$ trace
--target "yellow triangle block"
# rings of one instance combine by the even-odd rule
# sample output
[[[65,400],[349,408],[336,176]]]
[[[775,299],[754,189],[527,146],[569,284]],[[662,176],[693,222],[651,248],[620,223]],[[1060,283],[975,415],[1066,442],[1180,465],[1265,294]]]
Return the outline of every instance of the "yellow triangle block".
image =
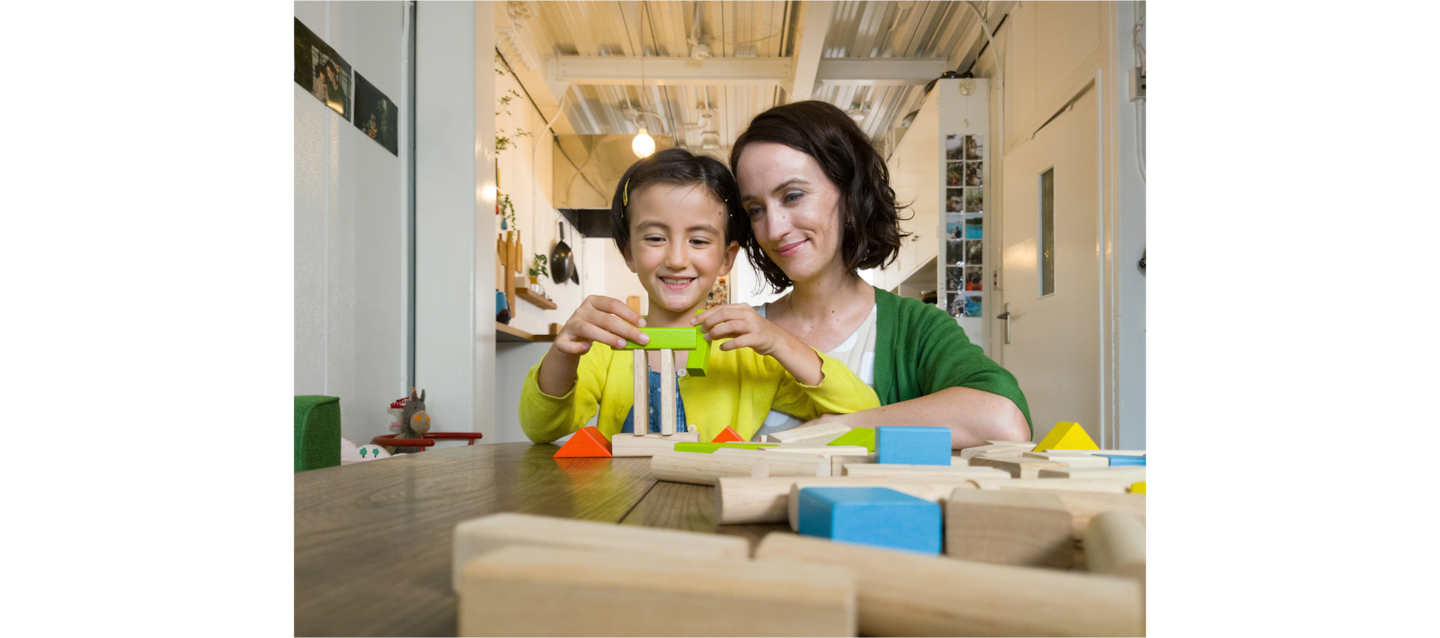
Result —
[[[1089,450],[1098,450],[1099,448],[1079,424],[1071,422],[1059,422],[1036,446],[1033,452],[1041,452],[1054,449]]]

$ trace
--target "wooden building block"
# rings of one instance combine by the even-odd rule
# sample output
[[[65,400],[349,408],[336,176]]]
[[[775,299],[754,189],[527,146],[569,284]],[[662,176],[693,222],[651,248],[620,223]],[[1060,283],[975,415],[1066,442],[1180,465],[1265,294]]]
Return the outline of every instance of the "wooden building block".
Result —
[[[1125,481],[1129,483],[1145,480],[1145,466],[1111,466],[1109,467],[1072,468],[1063,468],[1043,469],[1039,471],[1038,478],[1065,478],[1074,479],[1097,478]]]
[[[939,478],[935,480],[889,479],[873,479],[842,477],[767,477],[763,478],[723,477],[716,481],[716,488],[713,493],[715,505],[715,522],[723,524],[780,523],[791,520],[793,530],[797,521],[789,498],[793,486],[884,486],[934,502],[941,501],[957,488],[974,489],[975,485],[961,478]]]
[[[743,560],[749,557],[749,543],[744,538],[710,534],[548,517],[514,513],[500,513],[464,521],[454,528],[452,560],[452,586],[458,589],[461,570],[470,561],[482,555],[512,545],[602,551],[631,556],[643,554],[653,556]]]
[[[846,567],[854,572],[858,586],[859,633],[871,636],[1132,636],[1144,634],[1139,584],[1130,579],[1079,572],[991,564],[839,543],[774,531],[761,541],[755,553],[756,562],[815,563]]]
[[[1031,451],[1035,448],[1036,444],[1035,442],[1027,441],[991,441],[988,440],[985,442],[989,445],[1007,447],[1019,447],[1024,449],[1024,451]]]
[[[786,444],[796,444],[801,443],[817,445],[826,444],[849,432],[851,428],[835,423],[824,423],[815,425],[798,427],[769,435],[774,441]]]
[[[1019,457],[1028,450],[1022,447],[1014,445],[983,445],[960,450],[958,456],[964,459],[970,459],[978,455]]]
[[[1090,572],[1103,573],[1133,579],[1140,584],[1140,599],[1145,610],[1145,629],[1149,632],[1149,613],[1151,598],[1151,536],[1148,529],[1134,517],[1120,511],[1103,511],[1092,518],[1084,536],[1084,559]]]
[[[661,434],[667,436],[675,434],[677,423],[677,383],[673,350],[667,348],[660,350],[660,396],[661,400],[660,419]],[[698,428],[691,428],[691,430],[698,432]]]
[[[499,550],[466,564],[461,575],[457,608],[459,636],[854,636],[857,622],[856,582],[848,570],[836,566],[687,558],[637,560],[638,553],[512,547]]]
[[[1063,452],[1025,452],[1022,457],[1060,462],[1072,468],[1087,467],[1106,467],[1111,465],[1109,458],[1103,456],[1061,451]]]
[[[1146,466],[1146,456],[1142,455],[1138,456],[1132,455],[1104,454],[1095,454],[1094,456],[1107,459],[1109,466]],[[1072,467],[1079,467],[1073,464]]]
[[[1057,424],[1050,431],[1035,447],[1033,451],[1042,452],[1054,449],[1081,449],[1098,450],[1098,446],[1078,423],[1068,422],[1062,422]]]
[[[649,457],[661,451],[673,451],[675,444],[683,442],[694,443],[698,442],[698,432],[692,431],[665,436],[654,434],[640,435],[617,433],[611,437],[611,449],[613,457]]]
[[[838,541],[932,554],[938,554],[942,548],[942,516],[939,504],[883,487],[797,487],[798,532],[803,535],[816,536]]]
[[[999,480],[987,478],[972,479],[979,489],[1039,489],[1094,492],[1120,494],[1128,493],[1130,482],[1122,480],[1092,478],[1078,479],[1038,478]]]
[[[705,377],[707,373],[711,342],[707,340],[701,327],[699,325],[694,329],[697,335],[695,347],[689,353],[685,369],[688,375],[698,377]]]
[[[649,373],[647,353],[642,350],[636,350],[633,354],[633,422],[632,433],[636,435],[649,434],[648,420],[649,410]]]
[[[1014,478],[1020,479],[1029,478],[1038,478],[1041,469],[1062,469],[1068,467],[1064,463],[1020,456],[1004,458],[994,458],[983,456],[969,458],[971,467],[981,466],[998,468],[1007,472]]]
[[[718,434],[711,442],[714,443],[741,442],[746,442],[732,427],[728,426]]]
[[[910,478],[923,479],[935,476],[981,478],[1010,479],[1010,474],[1003,470],[991,467],[977,466],[955,466],[884,464],[845,464],[845,476],[868,478]]]
[[[595,426],[587,426],[574,433],[568,441],[554,454],[552,458],[587,458],[602,457],[607,458],[612,456],[611,444]]]
[[[759,449],[767,447],[775,447],[775,444],[751,443],[696,443],[676,443],[673,451],[708,453],[712,453],[720,449]]]
[[[829,445],[846,446],[860,445],[864,447],[871,453],[875,453],[875,429],[866,427],[857,427],[844,434],[828,443]]]
[[[949,467],[951,455],[951,429],[943,427],[904,426],[882,426],[876,429],[876,464],[940,465]]]
[[[651,471],[657,480],[713,486],[718,478],[730,477],[802,476],[806,477],[829,476],[830,462],[822,457],[807,455],[769,455],[758,450],[726,449],[722,448],[711,454],[673,451],[656,453],[651,459]]]
[[[659,350],[663,349],[676,350],[691,350],[697,347],[697,340],[703,340],[703,333],[699,333],[693,328],[642,328],[641,330],[650,337],[649,343],[644,345],[628,340],[624,349],[629,350]]]
[[[1069,569],[1073,564],[1072,516],[1059,497],[1052,494],[1017,490],[988,490],[956,489],[947,500],[945,506],[945,523],[946,555],[955,558],[990,563]]]
[[[873,454],[868,453],[864,447],[856,445],[848,446],[837,446],[832,443],[825,445],[811,445],[801,444],[774,446],[761,448],[768,452],[803,454],[810,454],[822,456],[830,460],[831,468],[828,476],[843,476],[843,466],[847,463],[873,463]]]

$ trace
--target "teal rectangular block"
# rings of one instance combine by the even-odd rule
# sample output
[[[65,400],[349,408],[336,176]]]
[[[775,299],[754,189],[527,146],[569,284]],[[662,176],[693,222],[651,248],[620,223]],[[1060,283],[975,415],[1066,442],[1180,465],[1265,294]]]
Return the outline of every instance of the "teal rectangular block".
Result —
[[[883,487],[810,487],[800,489],[797,505],[799,534],[828,538],[832,540],[937,555],[941,552],[943,540],[942,514],[939,504]]]
[[[951,464],[951,431],[947,427],[881,426],[876,429],[876,441],[875,445],[876,463],[927,465],[943,465],[947,466]]]
[[[1146,456],[1118,455],[1097,454],[1097,456],[1101,456],[1109,459],[1109,465],[1113,467],[1116,466],[1132,466],[1136,465],[1141,466],[1146,466]]]

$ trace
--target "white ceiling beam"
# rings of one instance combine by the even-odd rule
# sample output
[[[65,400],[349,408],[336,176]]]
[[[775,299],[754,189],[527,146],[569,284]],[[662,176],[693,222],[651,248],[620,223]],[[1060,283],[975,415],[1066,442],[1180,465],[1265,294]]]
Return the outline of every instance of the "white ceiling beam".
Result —
[[[924,85],[949,70],[947,58],[883,58],[869,59],[831,58],[820,60],[817,75],[822,83],[828,85],[863,85],[886,86]]]
[[[835,3],[827,1],[808,1],[801,4],[800,13],[797,18],[801,27],[795,46],[796,55],[794,59],[793,78],[789,93],[791,103],[811,99],[820,65],[824,44],[830,25]]]
[[[665,86],[686,85],[711,86],[785,84],[791,81],[791,58],[710,58],[701,63],[690,58],[652,57],[644,59],[643,78],[645,84]],[[584,85],[640,85],[642,81],[641,58],[624,56],[558,56],[555,68],[555,81]]]
[[[543,61],[534,52],[543,49],[536,43],[538,18],[518,21],[511,17],[506,3],[494,3],[497,36],[496,40],[512,69],[517,80],[535,103],[546,121],[555,116],[561,98],[568,88],[567,84],[550,82]],[[562,116],[553,123],[553,131],[558,134],[574,134],[575,130],[568,117]],[[491,57],[482,53],[476,58],[481,65],[491,64]],[[511,57],[524,58],[511,61]]]

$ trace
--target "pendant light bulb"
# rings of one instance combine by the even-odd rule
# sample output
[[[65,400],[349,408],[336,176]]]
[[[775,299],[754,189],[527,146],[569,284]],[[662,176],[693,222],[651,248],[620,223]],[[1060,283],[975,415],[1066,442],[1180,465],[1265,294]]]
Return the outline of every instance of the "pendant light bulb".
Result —
[[[632,150],[638,157],[643,158],[647,157],[655,151],[655,142],[644,127],[640,127],[638,133],[632,142]]]

